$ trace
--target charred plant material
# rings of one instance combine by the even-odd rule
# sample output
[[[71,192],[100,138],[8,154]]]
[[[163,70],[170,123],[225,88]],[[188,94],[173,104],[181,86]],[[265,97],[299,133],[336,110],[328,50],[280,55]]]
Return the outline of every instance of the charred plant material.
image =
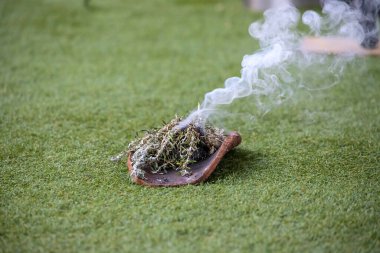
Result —
[[[132,174],[144,179],[144,173],[148,170],[152,173],[159,173],[164,174],[169,170],[177,170],[183,176],[191,175],[191,170],[188,165],[203,160],[215,152],[219,148],[225,137],[222,130],[208,125],[201,128],[195,123],[191,123],[182,129],[177,126],[181,122],[181,118],[177,117],[169,123],[165,125],[160,129],[156,130],[147,131],[144,136],[130,143],[128,147],[128,152],[132,154],[131,159],[133,167]]]

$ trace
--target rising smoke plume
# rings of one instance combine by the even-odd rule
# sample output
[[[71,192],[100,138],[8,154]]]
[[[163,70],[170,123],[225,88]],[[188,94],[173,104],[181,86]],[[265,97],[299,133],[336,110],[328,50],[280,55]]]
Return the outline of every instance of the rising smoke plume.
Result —
[[[337,57],[333,57],[311,54],[301,51],[299,45],[300,41],[305,35],[326,36],[337,36],[351,38],[360,43],[368,36],[368,32],[362,25],[363,20],[368,20],[366,13],[357,8],[351,8],[346,2],[334,0],[326,0],[323,6],[322,15],[310,10],[301,15],[299,11],[293,5],[286,3],[264,12],[264,20],[252,23],[249,28],[249,34],[259,42],[260,49],[252,54],[244,56],[242,62],[241,76],[228,78],[225,82],[223,88],[218,88],[206,94],[203,101],[197,110],[193,111],[181,124],[181,128],[185,127],[189,122],[196,121],[202,125],[208,121],[214,116],[223,112],[222,107],[231,103],[235,100],[244,97],[251,97],[254,101],[258,111],[265,113],[292,96],[293,92],[298,89],[321,89],[317,87],[303,75],[305,69],[318,69],[325,76],[330,75],[334,79],[321,88],[330,87],[338,83],[346,65],[354,56],[348,55]],[[310,30],[302,34],[297,28],[301,21]],[[314,74],[318,75],[315,70]],[[372,2],[380,2],[376,0]]]

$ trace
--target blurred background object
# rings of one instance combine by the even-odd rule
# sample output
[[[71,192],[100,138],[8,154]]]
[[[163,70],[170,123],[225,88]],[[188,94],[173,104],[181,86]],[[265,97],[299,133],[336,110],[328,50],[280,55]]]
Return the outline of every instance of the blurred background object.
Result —
[[[363,29],[364,37],[360,42],[361,46],[366,49],[374,49],[378,47],[379,37],[379,32],[378,21],[380,17],[380,1],[374,0],[340,0],[336,2],[339,3],[339,2],[348,4],[353,10],[358,10],[361,14],[359,22]],[[244,0],[244,4],[250,9],[254,11],[264,11],[269,8],[278,6],[283,4],[290,3],[294,4],[298,8],[315,8],[325,4],[329,2],[334,2],[327,0]],[[342,45],[351,45],[352,41],[348,41],[347,43],[343,43]],[[365,52],[365,54],[373,54],[373,50],[369,52],[371,53]],[[363,55],[363,51],[359,50],[358,53]],[[352,47],[347,47],[347,50],[352,49]],[[334,52],[337,49],[332,48]],[[328,45],[328,43],[324,43],[324,45]],[[320,47],[321,45],[319,42],[318,44]]]
[[[244,0],[246,6],[251,9],[255,11],[263,11],[271,7],[288,2],[290,1],[288,0]],[[320,1],[318,0],[289,0],[297,7],[311,7],[320,6]]]

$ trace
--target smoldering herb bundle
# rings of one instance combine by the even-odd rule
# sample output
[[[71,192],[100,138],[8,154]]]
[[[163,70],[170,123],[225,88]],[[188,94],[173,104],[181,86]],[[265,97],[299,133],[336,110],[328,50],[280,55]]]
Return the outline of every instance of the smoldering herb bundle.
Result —
[[[133,141],[129,144],[127,152],[131,155],[132,168],[132,174],[141,178],[145,178],[144,173],[149,170],[152,173],[157,173],[164,174],[171,170],[175,170],[183,176],[187,176],[191,175],[191,170],[189,166],[193,163],[201,161],[213,154],[221,145],[225,137],[223,130],[209,125],[201,127],[194,122],[189,123],[186,127],[181,129],[178,126],[182,119],[176,116],[172,121],[164,125],[161,129],[157,129],[146,131],[145,135]]]

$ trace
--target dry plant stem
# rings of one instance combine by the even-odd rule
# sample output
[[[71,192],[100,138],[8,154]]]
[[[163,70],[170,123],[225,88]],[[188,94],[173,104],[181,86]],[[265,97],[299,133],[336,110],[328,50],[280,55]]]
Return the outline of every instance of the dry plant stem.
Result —
[[[223,130],[208,126],[200,127],[195,123],[190,123],[185,129],[181,129],[177,126],[181,122],[181,118],[175,117],[171,122],[163,126],[161,129],[149,131],[141,138],[134,141],[128,146],[128,152],[133,153],[131,160],[133,165],[132,175],[144,178],[144,174],[147,169],[154,173],[165,174],[169,170],[177,170],[183,176],[187,176],[192,175],[188,165],[202,160],[214,153],[220,146],[224,139]]]

